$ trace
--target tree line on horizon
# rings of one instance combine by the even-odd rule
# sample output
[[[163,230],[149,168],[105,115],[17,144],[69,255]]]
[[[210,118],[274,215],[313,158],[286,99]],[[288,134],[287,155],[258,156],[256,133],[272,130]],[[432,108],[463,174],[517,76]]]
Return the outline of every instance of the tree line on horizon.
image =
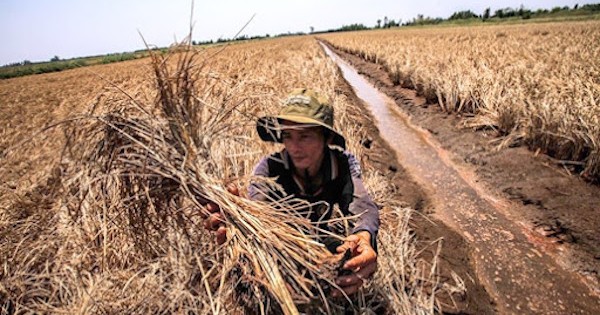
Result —
[[[600,3],[598,4],[588,4],[580,6],[576,4],[571,8],[568,6],[557,6],[550,9],[539,9],[535,10],[527,9],[522,5],[518,8],[503,8],[492,11],[490,7],[486,8],[482,14],[477,14],[470,10],[459,11],[455,12],[447,19],[426,17],[421,14],[409,21],[400,25],[406,26],[419,25],[438,24],[444,22],[463,20],[479,20],[484,21],[520,18],[524,20],[566,14],[578,13],[587,14],[594,14],[600,12]]]
[[[401,19],[396,20],[390,19],[386,16],[382,19],[376,20],[376,24],[371,27],[365,25],[361,23],[355,23],[343,26],[339,28],[319,31],[315,31],[314,27],[310,26],[310,32],[291,32],[279,34],[272,36],[269,33],[264,36],[254,36],[250,37],[245,35],[230,39],[224,38],[220,38],[215,41],[211,40],[203,41],[193,41],[193,45],[202,45],[218,43],[224,43],[232,41],[239,41],[298,35],[331,33],[336,32],[353,31],[375,29],[380,29],[405,26],[430,25],[462,20],[466,21],[470,20],[495,21],[518,18],[525,20],[536,18],[566,14],[581,13],[582,15],[600,13],[600,3],[596,4],[588,4],[580,6],[576,3],[571,9],[568,5],[562,7],[558,6],[551,9],[539,9],[535,10],[527,9],[522,5],[518,8],[503,8],[492,11],[490,7],[486,8],[481,14],[477,14],[470,10],[459,11],[455,12],[447,18],[439,18],[426,17],[421,13],[411,20],[403,23]]]

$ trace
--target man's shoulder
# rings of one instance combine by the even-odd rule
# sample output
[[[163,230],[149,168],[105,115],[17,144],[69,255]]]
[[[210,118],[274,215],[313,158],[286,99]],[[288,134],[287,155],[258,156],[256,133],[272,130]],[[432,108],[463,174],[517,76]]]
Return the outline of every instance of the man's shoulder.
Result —
[[[288,163],[287,156],[284,149],[283,151],[274,152],[270,154],[263,156],[256,165],[254,169],[254,174],[257,175],[268,176],[272,176],[271,173],[279,173],[284,170],[288,168]]]
[[[344,150],[333,148],[331,150],[338,159],[342,161],[347,163],[350,173],[352,177],[360,178],[362,173],[360,163],[354,154],[347,150]]]

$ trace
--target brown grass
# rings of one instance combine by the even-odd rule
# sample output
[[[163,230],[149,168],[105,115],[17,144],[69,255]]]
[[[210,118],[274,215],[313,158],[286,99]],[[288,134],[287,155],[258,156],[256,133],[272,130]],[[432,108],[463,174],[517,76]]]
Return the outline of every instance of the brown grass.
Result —
[[[339,78],[337,70],[312,40],[294,38],[270,42],[236,45],[221,53],[180,51],[164,56],[156,55],[149,65],[139,61],[93,69],[113,84],[109,84],[82,69],[51,75],[2,81],[0,100],[14,105],[0,110],[4,125],[2,142],[0,216],[0,305],[4,312],[27,313],[241,313],[245,311],[297,313],[297,306],[318,312],[341,313],[345,300],[330,300],[325,293],[332,284],[335,260],[315,239],[319,233],[298,212],[298,207],[290,199],[274,203],[258,203],[228,193],[223,187],[232,183],[245,188],[251,168],[261,156],[275,149],[272,145],[260,142],[252,130],[256,116],[274,112],[288,90],[298,86],[311,86],[334,98],[338,125],[353,126],[352,101],[334,90]],[[393,187],[369,165],[364,165],[365,184],[384,210],[381,233],[380,270],[369,286],[354,300],[356,313],[385,305],[389,313],[431,313],[442,307],[435,302],[435,291],[446,288],[436,280],[436,264],[418,262],[407,224],[411,212],[389,198]],[[217,247],[212,236],[201,227],[200,200],[209,199],[219,204],[228,221],[228,242]],[[43,82],[52,88],[30,91],[42,94],[32,103],[20,103],[17,84],[26,90]],[[351,150],[360,157],[365,155],[359,144],[360,128],[343,128]],[[54,96],[59,104],[55,109],[43,100]],[[56,121],[66,122],[37,133],[43,126],[53,126]],[[42,111],[31,114],[28,109],[35,105]],[[93,85],[79,87],[78,80]]]
[[[580,166],[577,172],[594,182],[600,180],[600,129],[598,124],[600,96],[600,48],[600,21],[499,26],[455,27],[411,29],[333,34],[323,37],[337,47],[385,66],[395,84],[414,89],[430,102],[438,104],[443,111],[471,113],[476,116],[465,120],[465,126],[473,128],[489,128],[496,131],[501,144],[523,143],[535,150],[539,150],[567,163]]]

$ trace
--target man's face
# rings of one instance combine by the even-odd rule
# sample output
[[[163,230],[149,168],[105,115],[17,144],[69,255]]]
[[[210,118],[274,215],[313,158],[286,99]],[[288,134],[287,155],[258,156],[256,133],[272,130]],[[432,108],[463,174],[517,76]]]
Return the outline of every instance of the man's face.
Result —
[[[282,134],[282,141],[293,162],[295,167],[303,172],[308,169],[312,176],[320,167],[324,152],[325,141],[322,130],[322,127],[308,127],[304,125],[287,121],[283,121],[282,123],[284,127]]]

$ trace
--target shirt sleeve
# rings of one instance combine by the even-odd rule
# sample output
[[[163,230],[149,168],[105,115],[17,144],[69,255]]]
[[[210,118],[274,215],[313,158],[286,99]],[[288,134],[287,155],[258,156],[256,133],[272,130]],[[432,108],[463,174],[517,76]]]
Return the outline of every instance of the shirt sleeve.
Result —
[[[352,231],[353,234],[362,231],[368,231],[371,235],[372,244],[375,249],[375,243],[380,224],[379,211],[378,207],[371,198],[366,189],[362,180],[362,175],[359,163],[355,156],[348,152],[343,153],[347,156],[353,188],[353,198],[349,206],[349,212],[353,215],[360,215],[356,222]]]
[[[267,198],[260,188],[255,182],[251,182],[248,188],[248,193],[249,199],[263,201],[265,201]],[[256,176],[269,177],[269,172],[268,157],[263,157],[255,167],[253,171],[253,175]]]

